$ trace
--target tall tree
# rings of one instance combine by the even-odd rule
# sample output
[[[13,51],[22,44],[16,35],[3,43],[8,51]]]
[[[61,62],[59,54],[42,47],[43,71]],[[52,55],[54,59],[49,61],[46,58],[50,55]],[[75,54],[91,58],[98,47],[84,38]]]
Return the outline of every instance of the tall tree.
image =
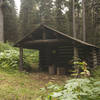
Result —
[[[82,0],[83,13],[83,41],[86,41],[86,25],[85,20],[86,22],[85,16],[86,18],[85,11],[85,0]]]
[[[73,24],[73,0],[69,0],[69,4],[68,9],[69,7],[68,16],[69,28],[69,32],[72,37],[73,35],[73,26],[72,28]]]
[[[37,3],[39,8],[40,22],[41,23],[51,26],[55,24],[55,18],[54,11],[55,11],[53,7],[53,2],[55,1],[51,0],[37,0]]]
[[[58,30],[63,32],[66,33],[67,25],[68,21],[67,23],[67,17],[65,15],[66,10],[65,12],[66,5],[66,1],[64,0],[57,0],[55,1],[56,11],[55,9],[56,13],[55,11],[56,17],[56,25]]]
[[[93,0],[93,6],[94,10],[93,8],[94,16],[94,23],[93,27],[94,25],[94,31],[95,29],[94,34],[94,38],[95,36],[94,43],[99,45],[100,43],[100,0]]]
[[[75,3],[75,10],[76,12],[75,13],[76,17],[75,15],[76,19],[76,28],[77,38],[82,39],[82,33],[81,26],[82,28],[82,23],[81,19],[82,19],[81,13],[82,9],[80,0],[76,0]]]
[[[4,23],[3,18],[4,17],[3,14],[2,7],[3,1],[1,0],[0,3],[0,41],[4,42],[4,32],[3,27]]]
[[[73,0],[73,34],[74,38],[77,38],[76,29],[76,27],[75,22],[76,24],[75,15],[75,0]]]
[[[18,28],[17,24],[17,20],[16,9],[14,0],[5,0],[3,6],[4,20],[4,35],[5,41],[11,41],[12,42],[17,40],[18,38],[17,39],[18,34],[18,30],[17,26]]]
[[[20,19],[20,25],[22,36],[26,34],[31,32],[37,24],[42,23],[46,24],[55,28],[58,30],[70,35],[75,37],[83,40],[84,37],[84,41],[86,40],[88,42],[93,43],[94,37],[96,38],[94,39],[99,41],[99,38],[98,38],[100,34],[99,32],[100,26],[93,23],[95,22],[94,19],[96,18],[94,18],[98,12],[99,11],[94,10],[93,3],[95,1],[97,4],[100,0],[78,0],[74,0],[74,3],[73,0],[21,0],[21,4]],[[74,10],[73,7],[73,2],[74,4]],[[83,9],[83,14],[82,12]],[[95,32],[93,31],[96,30]],[[74,15],[74,19],[73,17]]]
[[[73,37],[76,38],[77,38],[76,27],[75,21],[76,23],[75,16],[75,0],[73,0]],[[78,55],[78,50],[76,46],[74,48],[74,59],[76,62]]]
[[[20,33],[21,33],[19,38],[23,37],[25,34],[32,32],[33,28],[34,30],[34,25],[36,24],[37,16],[36,17],[37,12],[36,14],[37,9],[36,11],[36,5],[34,4],[36,4],[35,0],[21,0],[21,5],[20,18]]]

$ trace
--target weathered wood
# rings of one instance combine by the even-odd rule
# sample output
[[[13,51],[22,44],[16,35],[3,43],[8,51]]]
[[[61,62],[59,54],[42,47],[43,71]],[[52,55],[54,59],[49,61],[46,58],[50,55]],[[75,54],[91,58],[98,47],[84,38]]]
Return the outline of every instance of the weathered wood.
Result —
[[[100,65],[100,50],[97,50],[97,63],[99,67]]]
[[[48,69],[50,68],[47,68],[51,65],[50,54],[50,50],[47,46],[47,48],[43,47],[44,48],[40,49],[40,58],[39,56],[40,60],[40,67],[41,65],[43,70],[44,68],[48,70],[45,71],[50,71]]]
[[[64,67],[57,67],[57,75],[65,75],[66,73],[66,71]]]
[[[19,70],[22,71],[23,69],[23,49],[24,48],[20,47],[20,54],[19,59],[20,57],[19,66]]]
[[[76,47],[74,47],[74,61],[77,57],[78,59],[78,48]]]
[[[51,43],[62,42],[60,41],[64,42],[65,40],[52,39],[47,39],[49,40],[36,40],[24,42],[23,44],[31,44],[29,43],[34,44],[41,43],[39,44],[44,43]]]
[[[55,69],[54,65],[50,65],[49,68],[49,73],[50,75],[54,75],[55,73]]]

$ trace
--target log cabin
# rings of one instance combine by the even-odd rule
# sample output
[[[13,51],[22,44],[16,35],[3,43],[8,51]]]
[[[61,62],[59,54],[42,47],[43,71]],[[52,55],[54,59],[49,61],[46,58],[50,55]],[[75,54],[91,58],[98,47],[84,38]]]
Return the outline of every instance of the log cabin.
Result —
[[[49,74],[66,74],[72,67],[71,61],[73,58],[74,57],[78,57],[82,60],[86,61],[86,62],[90,68],[94,68],[99,65],[100,65],[100,48],[96,46],[80,40],[72,37],[68,35],[58,31],[48,26],[44,25],[39,25],[33,32],[28,34],[21,39],[15,43],[15,46],[20,48],[20,65],[19,69],[21,70],[24,68],[22,67],[23,61],[23,48],[31,49],[35,49],[39,50],[39,67],[41,70],[49,72]]]

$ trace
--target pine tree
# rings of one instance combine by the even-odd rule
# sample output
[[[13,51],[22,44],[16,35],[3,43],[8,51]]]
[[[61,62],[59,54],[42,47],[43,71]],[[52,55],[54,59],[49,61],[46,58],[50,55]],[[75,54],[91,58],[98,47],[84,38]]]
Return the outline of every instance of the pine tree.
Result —
[[[65,4],[64,6],[65,0],[56,0],[55,4],[56,8],[56,13],[55,11],[56,15],[56,22],[57,30],[64,32],[66,32],[67,25],[66,27],[67,20],[66,17],[63,12],[64,10],[64,8]]]
[[[17,19],[16,11],[15,4],[14,0],[5,0],[3,6],[4,20],[4,35],[5,41],[8,41],[13,42],[17,40],[18,38],[17,39],[18,34],[18,30]]]
[[[48,25],[49,25],[49,26],[54,24],[54,17],[56,17],[52,14],[54,13],[53,10],[53,0],[38,0],[37,3],[39,8],[40,22],[41,23]]]
[[[23,37],[24,35],[33,31],[34,30],[34,26],[38,23],[36,22],[37,20],[37,15],[36,11],[37,13],[36,4],[35,0],[21,0],[21,6],[20,17],[19,22],[20,20],[20,31],[21,35],[20,33],[19,38]]]

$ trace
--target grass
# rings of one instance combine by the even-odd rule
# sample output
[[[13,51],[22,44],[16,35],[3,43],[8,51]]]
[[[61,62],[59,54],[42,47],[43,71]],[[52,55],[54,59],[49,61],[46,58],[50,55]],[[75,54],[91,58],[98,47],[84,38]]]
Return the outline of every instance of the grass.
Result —
[[[39,92],[40,88],[44,87],[46,84],[50,82],[59,84],[60,85],[64,84],[66,80],[70,79],[69,78],[65,76],[50,75],[46,73],[42,73],[41,71],[41,73],[37,72],[31,73],[24,72],[12,71],[13,72],[9,71],[5,71],[0,69],[0,100],[37,100],[37,99],[39,96]],[[97,68],[94,73],[95,78],[99,78],[100,76],[100,68]]]
[[[50,82],[61,84],[65,82],[64,81],[68,78],[65,76],[58,76],[54,75],[56,76],[49,75],[45,73],[37,73],[39,72],[33,73],[29,73],[21,72],[23,73],[18,72],[12,73],[8,73],[2,70],[0,70],[0,100],[36,100],[36,97],[37,99],[39,93],[39,89],[45,86],[45,83],[46,85],[49,81]]]
[[[24,52],[25,55],[23,56],[27,56],[25,60],[24,58],[24,62],[26,60],[35,72],[33,73],[27,73],[23,72],[21,73],[17,71],[14,71],[14,69],[11,69],[11,65],[8,64],[10,63],[8,62],[5,61],[9,61],[10,58],[9,58],[5,60],[5,58],[2,62],[1,60],[1,63],[5,62],[5,64],[6,66],[7,64],[7,68],[3,67],[5,66],[3,65],[2,69],[1,68],[2,65],[0,67],[0,100],[37,100],[35,99],[39,96],[39,92],[40,88],[44,87],[48,82],[51,82],[60,84],[64,83],[64,82],[67,78],[64,76],[51,76],[45,73],[38,73],[37,71],[38,53],[39,55],[38,51],[28,50],[25,49]],[[11,46],[8,44],[0,43],[0,52],[4,52],[6,50],[15,50],[17,53],[18,49],[19,48],[15,48]],[[30,68],[28,67],[24,67],[28,70],[27,68]],[[19,57],[18,59],[16,58],[19,62]],[[10,61],[12,62],[9,62],[12,63],[13,60]],[[33,62],[35,63],[37,64],[33,64]],[[5,70],[1,70],[3,69]],[[5,56],[6,58],[6,55]]]

